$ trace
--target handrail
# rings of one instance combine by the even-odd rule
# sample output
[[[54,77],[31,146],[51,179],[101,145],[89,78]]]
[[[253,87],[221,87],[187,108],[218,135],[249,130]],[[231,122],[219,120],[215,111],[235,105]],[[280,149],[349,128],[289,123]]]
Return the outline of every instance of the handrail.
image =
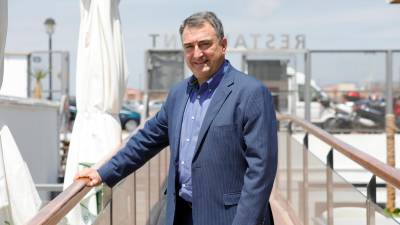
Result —
[[[350,159],[363,167],[390,184],[399,189],[400,189],[400,170],[392,167],[380,161],[368,154],[348,144],[333,136],[327,132],[313,125],[306,121],[295,116],[278,114],[277,116],[279,121],[288,120],[301,127],[310,134],[314,135]]]
[[[51,201],[44,207],[40,210],[38,214],[29,221],[26,225],[38,225],[55,224],[61,220],[76,204],[78,204],[81,199],[90,191],[92,187],[87,187],[85,184],[87,179],[80,179],[69,186],[66,190],[59,194],[56,198]]]
[[[80,201],[93,187],[86,186],[87,178],[81,178],[73,182],[67,189],[62,192],[55,198],[42,208],[26,225],[43,225],[56,224],[73,208],[77,205]],[[102,159],[93,166],[93,168],[98,169],[102,165],[116,153],[119,149],[119,147],[115,148]]]
[[[70,186],[51,201],[45,206],[28,222],[24,225],[45,225],[56,224],[73,208],[77,205],[80,201],[93,187],[86,186],[87,178],[81,178],[81,179],[74,181]],[[112,150],[94,165],[92,167],[96,169],[100,168],[100,167],[112,157],[129,138],[126,138],[119,147],[118,146]],[[142,123],[134,132],[143,127]]]

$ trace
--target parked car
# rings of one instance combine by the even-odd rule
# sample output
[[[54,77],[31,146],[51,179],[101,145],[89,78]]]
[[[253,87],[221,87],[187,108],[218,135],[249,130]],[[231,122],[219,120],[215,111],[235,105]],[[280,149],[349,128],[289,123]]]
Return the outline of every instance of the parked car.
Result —
[[[120,111],[119,116],[122,128],[130,132],[131,132],[136,129],[139,126],[141,118],[141,114],[131,109],[129,106],[123,105]]]
[[[127,106],[134,111],[139,112],[143,111],[144,107],[143,102],[140,100],[127,100],[129,101],[125,101],[124,104],[125,105]]]
[[[164,101],[162,100],[151,100],[149,103],[149,109],[152,110],[156,111],[160,110],[162,106],[164,103]]]
[[[140,113],[139,113],[135,111],[130,107],[126,105],[123,105],[120,111],[119,116],[119,117],[121,124],[122,129],[124,129],[130,132],[131,132],[137,128],[140,124],[141,117]],[[76,104],[74,99],[72,99],[71,101],[70,99],[69,112],[70,114],[69,119],[71,123],[73,123],[76,117],[77,111]]]

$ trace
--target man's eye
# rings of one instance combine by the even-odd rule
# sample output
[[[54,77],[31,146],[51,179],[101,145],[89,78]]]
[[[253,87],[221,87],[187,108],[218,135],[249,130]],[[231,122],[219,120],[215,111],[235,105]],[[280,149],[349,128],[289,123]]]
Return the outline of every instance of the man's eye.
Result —
[[[193,46],[192,45],[188,45],[183,47],[187,50],[193,49]]]
[[[204,49],[208,48],[208,46],[209,48],[211,44],[208,42],[204,42],[206,43],[201,43],[199,44],[199,48]]]

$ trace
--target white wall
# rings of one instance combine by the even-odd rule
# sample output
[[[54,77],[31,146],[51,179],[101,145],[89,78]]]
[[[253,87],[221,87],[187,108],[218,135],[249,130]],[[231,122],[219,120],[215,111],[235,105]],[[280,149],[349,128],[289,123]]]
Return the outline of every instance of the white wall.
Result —
[[[4,58],[4,68],[3,83],[0,90],[0,95],[8,96],[21,97],[26,98],[28,95],[27,91],[28,89],[28,60],[27,55],[21,54],[6,54]]]
[[[35,183],[57,183],[59,164],[59,140],[58,117],[58,104],[46,101],[0,96],[0,126],[7,125],[10,129],[20,150],[22,156],[26,162],[29,168]]]

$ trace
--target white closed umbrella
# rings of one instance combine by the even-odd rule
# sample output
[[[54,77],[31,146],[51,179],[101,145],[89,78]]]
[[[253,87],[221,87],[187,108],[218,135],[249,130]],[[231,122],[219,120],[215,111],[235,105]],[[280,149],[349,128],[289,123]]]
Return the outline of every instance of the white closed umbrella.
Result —
[[[8,14],[7,11],[7,0],[0,0],[0,89],[1,89],[3,77],[4,65],[4,53],[6,37],[7,29]]]
[[[26,163],[23,159],[11,132],[7,126],[3,126],[0,130],[0,214],[1,224],[6,224],[5,221],[9,221],[9,224],[18,225],[22,225],[29,221],[34,215],[36,215],[41,205],[41,201]]]
[[[82,163],[96,163],[110,151],[121,143],[121,128],[118,116],[121,106],[126,87],[127,73],[125,54],[118,6],[120,1],[118,0],[80,0],[81,18],[77,62],[76,85],[76,95],[77,113],[71,137],[71,141],[68,155],[64,185],[64,190],[73,182],[73,178]],[[82,206],[77,206],[68,216],[68,222],[75,225],[91,223],[89,221],[82,221],[82,213],[85,209],[79,208]]]
[[[11,132],[7,126],[0,126],[0,219],[1,223],[6,224],[6,220],[9,224],[20,225],[24,224],[37,213],[41,205],[41,201],[26,163],[23,159],[21,155],[18,147]],[[4,68],[4,52],[7,32],[8,12],[7,0],[0,0],[0,88],[1,90]]]

